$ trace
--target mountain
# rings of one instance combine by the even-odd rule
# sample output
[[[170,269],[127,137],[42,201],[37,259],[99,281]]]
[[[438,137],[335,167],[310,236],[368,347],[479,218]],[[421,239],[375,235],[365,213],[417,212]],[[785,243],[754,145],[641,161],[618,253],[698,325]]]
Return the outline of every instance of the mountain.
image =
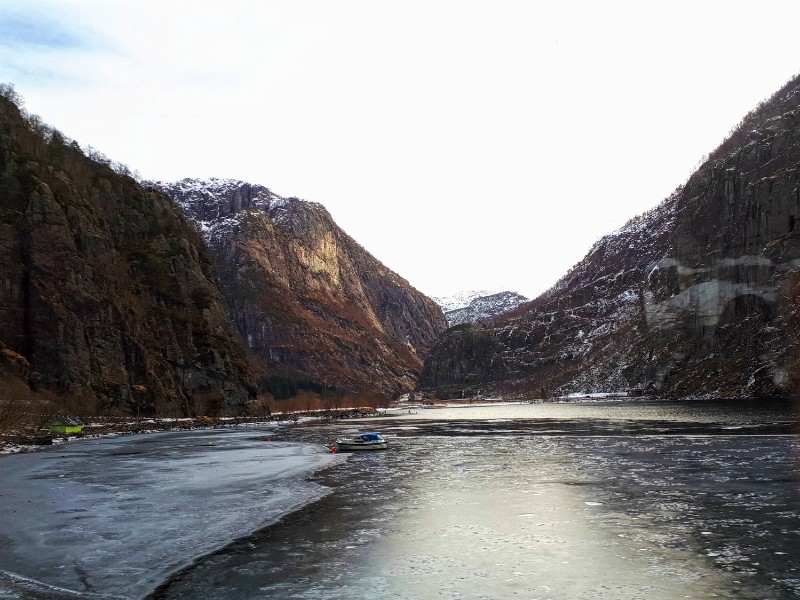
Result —
[[[33,117],[26,116],[8,97],[0,97],[0,340],[0,389],[29,389],[54,396],[67,409],[87,414],[97,411],[148,414],[206,414],[224,411],[241,412],[255,391],[243,347],[235,340],[221,301],[214,264],[201,237],[168,197],[112,170],[109,165],[87,158],[78,145]]]
[[[452,328],[444,335],[430,353],[419,386],[445,396],[473,394],[490,390],[534,398],[562,393],[641,390],[671,396],[751,397],[790,394],[800,383],[800,131],[800,81],[797,77],[747,115],[688,181],[658,206],[598,241],[584,258],[547,293],[490,323]]]
[[[448,312],[466,307],[473,300],[480,297],[491,295],[493,292],[485,290],[470,290],[455,293],[447,296],[435,297],[433,299],[442,309],[446,315]]]
[[[203,234],[220,273],[226,310],[255,361],[261,389],[279,396],[298,389],[355,391],[375,391],[390,395],[414,388],[428,351],[447,324],[438,306],[378,261],[336,225],[327,210],[320,204],[277,195],[263,186],[228,179],[185,179],[178,182],[154,182],[150,184],[172,197]]]
[[[506,291],[496,293],[472,291],[474,292],[466,292],[443,298],[433,299],[442,307],[449,326],[471,323],[488,320],[515,308],[530,300],[516,292]]]

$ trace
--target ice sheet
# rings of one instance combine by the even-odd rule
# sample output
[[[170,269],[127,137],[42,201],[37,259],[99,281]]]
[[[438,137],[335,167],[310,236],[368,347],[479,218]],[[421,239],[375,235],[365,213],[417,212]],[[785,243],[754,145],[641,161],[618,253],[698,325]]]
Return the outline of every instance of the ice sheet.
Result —
[[[304,480],[308,474],[343,459],[314,444],[269,441],[269,432],[231,429],[152,434],[132,437],[86,440],[28,454],[0,458],[0,513],[3,525],[0,535],[0,598],[30,597],[35,586],[28,579],[45,583],[36,597],[75,597],[67,592],[139,598],[152,591],[171,574],[197,558],[240,538],[323,496],[327,489]],[[28,591],[19,595],[22,580]]]

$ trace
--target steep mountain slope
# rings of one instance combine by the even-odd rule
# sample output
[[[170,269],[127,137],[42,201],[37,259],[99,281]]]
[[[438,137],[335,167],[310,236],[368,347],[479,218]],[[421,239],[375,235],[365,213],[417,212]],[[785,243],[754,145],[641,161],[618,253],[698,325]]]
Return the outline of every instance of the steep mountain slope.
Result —
[[[264,187],[233,180],[214,179],[207,181],[186,179],[175,183],[157,182],[153,184],[173,198],[200,227],[221,273],[226,309],[259,366],[263,389],[279,393],[276,382],[350,391],[378,391],[389,394],[414,388],[423,359],[446,323],[437,305],[375,259],[336,225],[323,206],[293,198],[282,198]]]
[[[481,292],[466,292],[452,297],[435,299],[442,307],[449,326],[453,326],[466,323],[473,323],[490,319],[515,308],[530,300],[516,292],[504,291],[499,293]]]
[[[421,388],[438,389],[443,396],[491,389],[535,397],[557,393],[642,389],[675,396],[756,396],[788,393],[800,383],[798,292],[800,288],[800,82],[796,78],[751,113],[687,183],[657,207],[597,242],[586,256],[550,291],[490,324],[450,329],[433,350],[421,378]]]
[[[54,391],[83,410],[128,410],[142,414],[165,413],[196,414],[241,409],[253,391],[244,349],[234,340],[220,300],[213,263],[201,238],[167,197],[84,156],[78,145],[34,120],[26,120],[12,101],[0,96],[0,338],[4,364],[0,377],[23,377],[36,388]]]

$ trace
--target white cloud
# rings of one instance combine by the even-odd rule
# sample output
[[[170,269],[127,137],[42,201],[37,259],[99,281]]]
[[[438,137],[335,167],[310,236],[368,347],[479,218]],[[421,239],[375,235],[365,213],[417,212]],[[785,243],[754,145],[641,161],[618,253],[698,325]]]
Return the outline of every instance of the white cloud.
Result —
[[[711,151],[741,116],[795,73],[793,24],[799,10],[793,3],[674,2],[667,5],[627,2],[402,2],[178,2],[82,0],[58,1],[30,0],[22,12],[0,2],[0,22],[57,23],[73,44],[0,44],[0,80],[13,81],[32,111],[84,144],[90,144],[152,178],[175,179],[187,176],[238,177],[325,204],[349,234],[413,284],[433,296],[462,288],[516,289],[529,295],[543,290],[575,263],[598,237],[652,206],[683,181],[702,154]]]

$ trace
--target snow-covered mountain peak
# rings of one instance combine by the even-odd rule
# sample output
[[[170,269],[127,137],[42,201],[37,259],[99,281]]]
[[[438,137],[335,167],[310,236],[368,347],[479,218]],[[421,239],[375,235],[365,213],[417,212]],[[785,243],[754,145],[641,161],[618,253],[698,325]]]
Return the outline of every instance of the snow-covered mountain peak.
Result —
[[[449,326],[482,321],[513,309],[530,300],[516,292],[508,291],[497,292],[477,291],[466,291],[446,297],[433,299],[442,307]]]
[[[432,298],[442,309],[445,313],[454,310],[466,307],[476,298],[487,296],[497,292],[482,290],[471,290],[458,292],[450,295]]]
[[[218,178],[202,179],[186,178],[176,182],[154,181],[149,184],[169,194],[189,217],[195,221],[205,230],[218,220],[226,218],[246,208],[260,208],[266,211],[282,203],[285,199],[263,186],[251,184],[239,180]]]

